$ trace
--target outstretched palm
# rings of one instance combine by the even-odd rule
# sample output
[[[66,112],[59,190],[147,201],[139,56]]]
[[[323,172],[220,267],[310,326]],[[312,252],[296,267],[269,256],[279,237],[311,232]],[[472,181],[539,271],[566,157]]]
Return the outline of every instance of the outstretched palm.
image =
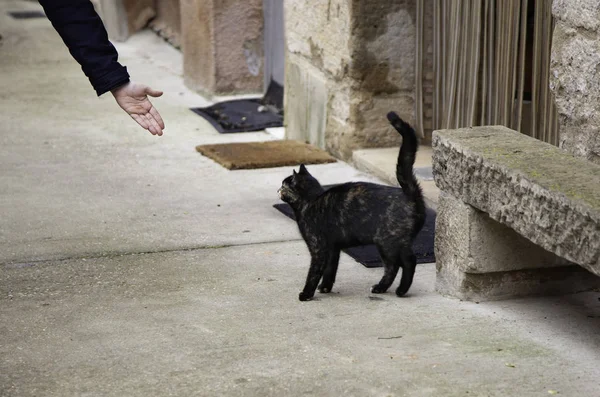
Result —
[[[165,125],[160,115],[149,100],[147,96],[158,97],[164,94],[160,91],[154,90],[144,85],[130,82],[111,91],[120,107],[128,113],[140,126],[149,131],[154,135],[162,136]]]

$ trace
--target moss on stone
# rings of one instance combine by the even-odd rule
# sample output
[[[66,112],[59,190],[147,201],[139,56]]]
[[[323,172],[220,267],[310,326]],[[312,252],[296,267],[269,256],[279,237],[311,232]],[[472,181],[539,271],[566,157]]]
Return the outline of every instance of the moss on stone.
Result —
[[[556,147],[519,133],[504,127],[492,126],[440,131],[436,133],[442,138],[447,137],[464,151],[470,152],[481,157],[492,164],[505,168],[546,189],[562,194],[570,199],[582,202],[596,210],[600,211],[600,167],[595,164],[574,156]]]

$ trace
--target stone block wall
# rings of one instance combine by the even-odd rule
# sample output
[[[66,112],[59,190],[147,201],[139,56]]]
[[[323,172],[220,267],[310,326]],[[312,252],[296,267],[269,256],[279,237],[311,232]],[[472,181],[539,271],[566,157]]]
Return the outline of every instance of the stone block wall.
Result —
[[[264,81],[264,41],[263,0],[91,0],[103,20],[111,39],[117,41],[124,41],[131,35],[149,24],[152,29],[176,47],[183,49],[184,63],[184,79],[189,88],[209,96],[215,95],[254,93],[262,93]]]
[[[156,16],[150,23],[151,28],[170,43],[177,48],[180,48],[181,44],[181,23],[180,0],[154,0]]]
[[[181,0],[181,10],[182,46],[184,57],[184,77],[186,85],[195,90],[208,94],[253,93],[263,91],[263,17],[262,0]]]
[[[556,23],[553,38],[551,68],[552,72],[550,86],[554,93],[559,114],[560,134],[560,147],[572,153],[600,165],[600,0],[553,0],[553,14],[556,19]]]
[[[342,159],[348,159],[354,149],[361,148],[395,146],[399,144],[398,134],[390,128],[385,116],[388,111],[394,110],[409,121],[414,123],[415,4],[414,0],[331,0],[315,2],[300,0],[285,0],[285,11],[287,49],[286,72],[286,131],[288,138],[304,140],[323,147]]]

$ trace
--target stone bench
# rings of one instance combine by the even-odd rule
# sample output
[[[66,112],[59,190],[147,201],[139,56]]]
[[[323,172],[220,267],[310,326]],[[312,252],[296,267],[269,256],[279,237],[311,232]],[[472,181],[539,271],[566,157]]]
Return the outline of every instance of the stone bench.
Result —
[[[600,229],[600,166],[573,156],[557,148],[504,127],[494,126],[435,131],[433,138],[433,172],[435,181],[441,192],[437,210],[435,250],[437,265],[436,289],[441,293],[467,300],[501,299],[515,296],[571,293],[600,287]]]

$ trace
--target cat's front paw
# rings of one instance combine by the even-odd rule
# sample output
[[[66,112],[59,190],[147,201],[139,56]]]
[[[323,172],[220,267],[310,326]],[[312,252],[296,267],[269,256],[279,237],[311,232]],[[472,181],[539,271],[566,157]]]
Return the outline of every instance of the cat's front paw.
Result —
[[[399,287],[400,288],[396,289],[396,295],[399,297],[404,297],[408,291],[403,290]]]
[[[320,285],[319,285],[318,289],[320,293],[330,293],[332,289],[332,286],[327,286],[322,284]]]
[[[382,287],[378,284],[371,286],[371,292],[375,294],[385,293],[387,290],[387,288],[384,288]]]
[[[314,294],[310,294],[303,291],[299,295],[299,300],[302,301],[308,301],[313,299]]]

